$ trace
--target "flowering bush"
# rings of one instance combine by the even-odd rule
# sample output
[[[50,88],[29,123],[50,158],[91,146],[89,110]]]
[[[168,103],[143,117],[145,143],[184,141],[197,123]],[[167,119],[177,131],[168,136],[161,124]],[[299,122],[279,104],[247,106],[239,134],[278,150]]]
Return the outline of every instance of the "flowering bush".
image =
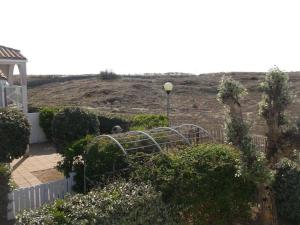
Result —
[[[36,210],[23,212],[17,219],[16,225],[38,225],[42,224],[47,225],[71,225],[75,224],[84,225],[94,225],[98,224],[105,225],[174,225],[181,224],[176,217],[176,211],[162,201],[161,194],[157,192],[148,184],[142,184],[138,185],[130,182],[119,181],[111,184],[102,189],[96,189],[85,195],[79,194],[69,197],[64,200],[58,200],[53,204],[46,205]]]

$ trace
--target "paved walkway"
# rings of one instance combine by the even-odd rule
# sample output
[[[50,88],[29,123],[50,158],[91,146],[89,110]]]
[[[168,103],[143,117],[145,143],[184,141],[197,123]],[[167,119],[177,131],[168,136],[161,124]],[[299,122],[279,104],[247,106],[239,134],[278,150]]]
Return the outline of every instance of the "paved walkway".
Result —
[[[13,161],[11,165],[13,169],[12,173],[12,177],[15,183],[20,187],[29,187],[35,185],[41,184],[42,182],[39,178],[33,174],[37,174],[37,171],[45,171],[53,169],[57,164],[57,162],[61,160],[61,156],[55,152],[55,148],[49,144],[35,144],[30,146],[29,157],[25,158],[21,158]]]

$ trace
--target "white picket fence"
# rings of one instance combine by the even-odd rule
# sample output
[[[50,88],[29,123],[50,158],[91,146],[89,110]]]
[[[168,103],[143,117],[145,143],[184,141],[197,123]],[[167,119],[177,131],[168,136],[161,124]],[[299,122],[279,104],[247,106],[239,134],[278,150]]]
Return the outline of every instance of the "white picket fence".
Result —
[[[72,173],[69,178],[65,178],[65,179],[39,185],[26,188],[17,189],[12,192],[8,194],[9,203],[7,209],[7,219],[10,220],[14,219],[17,214],[23,210],[35,209],[41,207],[43,204],[54,201],[55,199],[62,198],[68,193],[72,193],[72,188],[74,184],[74,173]]]

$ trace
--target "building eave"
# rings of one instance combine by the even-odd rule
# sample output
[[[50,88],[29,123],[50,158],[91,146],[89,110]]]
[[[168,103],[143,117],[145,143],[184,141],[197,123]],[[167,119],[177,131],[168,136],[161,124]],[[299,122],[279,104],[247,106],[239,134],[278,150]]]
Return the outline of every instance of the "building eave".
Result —
[[[15,64],[26,63],[29,61],[26,59],[0,59],[0,64]]]

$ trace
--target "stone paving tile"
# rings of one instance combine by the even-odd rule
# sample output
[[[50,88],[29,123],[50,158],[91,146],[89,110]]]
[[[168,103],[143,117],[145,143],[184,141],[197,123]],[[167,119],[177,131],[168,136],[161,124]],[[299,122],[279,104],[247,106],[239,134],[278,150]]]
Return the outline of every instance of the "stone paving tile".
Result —
[[[30,146],[29,157],[27,158],[23,158],[15,160],[10,164],[14,168],[12,172],[12,177],[15,183],[20,187],[28,187],[40,184],[42,183],[37,177],[32,174],[32,172],[54,168],[58,164],[56,163],[62,159],[60,155],[56,153],[54,147],[49,144],[38,144]]]

